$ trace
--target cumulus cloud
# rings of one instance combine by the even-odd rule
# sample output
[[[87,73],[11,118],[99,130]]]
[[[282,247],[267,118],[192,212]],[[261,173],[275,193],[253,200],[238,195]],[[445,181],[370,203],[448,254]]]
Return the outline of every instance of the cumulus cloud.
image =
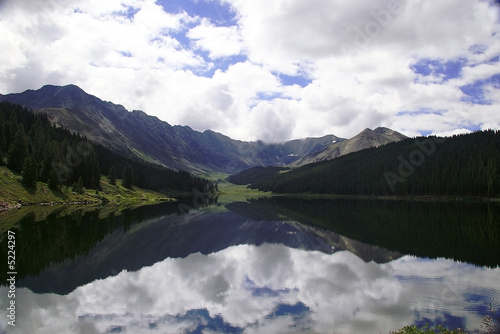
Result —
[[[247,1],[239,0],[187,1],[184,9],[167,12],[169,7],[153,0],[71,1],[22,1],[6,0],[0,6],[0,48],[9,51],[0,53],[0,92],[7,93],[39,88],[45,84],[77,84],[89,93],[132,109],[140,109],[172,124],[188,125],[202,131],[210,128],[238,139],[278,141],[330,133],[348,138],[367,127],[387,126],[409,135],[424,133],[451,133],[500,126],[500,115],[491,108],[499,101],[498,84],[487,80],[500,72],[499,6],[488,0],[447,0],[429,3],[413,0],[402,2],[391,0],[364,1],[278,0],[271,3],[263,0]],[[289,85],[279,78],[283,75],[299,77],[305,85]],[[435,118],[421,117],[421,110],[432,110]],[[472,98],[463,87],[477,87]],[[213,18],[209,12],[226,13]],[[215,10],[202,12],[209,4]],[[199,11],[190,10],[199,5]]]
[[[207,19],[203,19],[200,24],[189,31],[188,36],[194,43],[197,47],[208,52],[211,59],[214,59],[222,57],[226,57],[239,54],[242,50],[243,46],[238,30],[238,26],[222,27],[218,27],[214,25]]]
[[[116,330],[138,333],[193,331],[197,328],[237,328],[249,333],[288,332],[328,332],[335,328],[336,333],[359,333],[388,332],[418,320],[432,321],[456,316],[469,328],[480,328],[481,314],[473,310],[483,307],[481,303],[485,299],[497,300],[500,293],[496,288],[499,269],[482,269],[448,260],[424,260],[408,256],[386,264],[366,263],[351,253],[345,251],[329,254],[288,248],[282,245],[265,244],[261,246],[239,245],[208,255],[192,254],[185,258],[173,259],[169,258],[135,272],[122,272],[115,276],[93,282],[78,288],[66,296],[50,294],[37,295],[26,289],[18,289],[16,302],[20,304],[16,332],[34,332],[42,328],[44,332],[97,333]]]

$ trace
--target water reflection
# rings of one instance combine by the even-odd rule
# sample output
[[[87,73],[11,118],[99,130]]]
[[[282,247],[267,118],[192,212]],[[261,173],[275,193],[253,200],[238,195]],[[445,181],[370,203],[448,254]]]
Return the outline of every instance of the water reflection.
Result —
[[[498,285],[500,269],[484,269],[447,260],[427,260],[406,256],[385,264],[367,263],[348,251],[326,254],[322,252],[299,250],[282,245],[265,244],[233,246],[212,254],[195,253],[183,258],[169,258],[134,272],[123,271],[117,275],[79,287],[68,295],[36,294],[27,289],[20,289],[17,300],[21,319],[30,319],[30,321],[20,321],[14,333],[58,332],[87,333],[204,333],[208,332],[243,333],[313,332],[318,333],[386,333],[410,323],[424,321],[452,323],[470,329],[479,329],[485,302],[492,302],[493,307],[500,308],[500,292]],[[5,296],[6,290],[2,289],[0,294]]]
[[[425,257],[444,257],[475,264],[495,267],[500,265],[500,203],[429,202],[407,201],[351,200],[346,199],[328,200],[306,200],[298,198],[278,198],[254,200],[245,205],[252,208],[252,213],[273,211],[275,215],[332,230],[350,238],[404,253]]]
[[[21,264],[17,269],[18,279],[31,276],[36,276],[51,264],[63,263],[73,259],[86,256],[100,241],[110,235],[118,235],[123,236],[130,228],[166,215],[176,214],[178,205],[174,203],[163,203],[158,205],[123,210],[119,212],[109,211],[106,206],[101,210],[87,210],[87,208],[70,211],[69,206],[51,207],[35,207],[23,209],[19,213],[21,217],[15,227],[10,228],[15,234],[18,241],[16,245],[16,262]],[[6,232],[0,236],[0,283],[5,284],[7,277],[7,241]],[[36,212],[41,210],[47,210],[47,214]],[[44,220],[39,220],[36,216],[45,216]]]
[[[500,206],[491,204],[464,205],[431,203],[365,201],[311,201],[277,198],[230,203],[224,206],[211,206],[182,216],[178,215],[178,204],[166,204],[126,211],[119,215],[103,212],[80,212],[70,215],[54,214],[41,223],[28,214],[19,222],[16,232],[19,272],[16,295],[17,323],[10,333],[278,333],[388,333],[409,324],[441,323],[477,331],[490,303],[500,317],[499,225],[497,219]],[[7,290],[0,287],[0,309],[6,309]],[[0,317],[0,334],[6,326],[7,317]],[[469,261],[475,265],[439,258],[448,257]],[[402,256],[409,253],[422,257]],[[493,268],[474,266],[487,265]]]
[[[94,280],[116,275],[123,270],[135,271],[163,260],[168,257],[174,258],[187,256],[194,253],[210,254],[235,245],[246,244],[260,245],[266,243],[283,244],[289,247],[332,253],[339,250],[348,249],[362,257],[366,261],[386,262],[401,256],[401,254],[344,237],[336,233],[290,221],[253,220],[243,215],[232,212],[213,212],[207,210],[193,212],[186,216],[168,215],[143,221],[139,224],[134,224],[124,233],[120,224],[105,237],[83,256],[60,262],[51,264],[37,275],[32,277],[24,277],[18,282],[19,286],[27,287],[38,293],[54,292],[61,294],[69,293],[78,287]]]

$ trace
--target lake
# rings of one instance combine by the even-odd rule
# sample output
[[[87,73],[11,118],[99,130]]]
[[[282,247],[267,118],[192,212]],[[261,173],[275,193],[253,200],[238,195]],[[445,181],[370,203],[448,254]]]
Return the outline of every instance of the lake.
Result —
[[[472,332],[480,332],[483,317],[490,314],[500,319],[500,205],[496,203],[445,203],[408,201],[300,199],[278,197],[199,204],[190,199],[177,203],[165,203],[117,212],[83,209],[68,214],[68,208],[55,209],[45,216],[26,211],[15,228],[10,229],[16,233],[16,327],[9,326],[7,317],[0,311],[0,333],[346,333],[388,333],[410,324],[435,326],[442,323],[451,328],[463,327]],[[2,230],[0,276],[3,285],[0,289],[0,309],[5,310],[9,305],[7,281],[7,231]]]

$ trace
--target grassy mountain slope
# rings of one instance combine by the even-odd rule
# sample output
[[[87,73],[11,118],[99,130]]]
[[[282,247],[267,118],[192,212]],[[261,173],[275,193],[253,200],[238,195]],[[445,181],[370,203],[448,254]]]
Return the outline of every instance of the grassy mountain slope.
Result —
[[[91,189],[87,189],[82,195],[72,191],[70,187],[62,187],[60,191],[51,189],[44,182],[38,182],[36,188],[30,189],[23,186],[20,181],[21,175],[10,170],[4,166],[0,166],[0,196],[2,207],[21,205],[48,203],[65,203],[88,202],[100,203],[101,201],[114,203],[135,202],[143,202],[172,201],[173,199],[168,197],[164,194],[135,187],[128,189],[121,185],[121,180],[117,180],[116,185],[111,185],[106,177],[101,178],[101,184],[102,190],[98,191]]]

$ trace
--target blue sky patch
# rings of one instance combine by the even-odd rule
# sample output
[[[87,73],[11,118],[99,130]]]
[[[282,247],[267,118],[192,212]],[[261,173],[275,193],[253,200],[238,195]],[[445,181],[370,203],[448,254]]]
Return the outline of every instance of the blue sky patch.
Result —
[[[186,333],[195,334],[201,334],[207,331],[207,330],[225,333],[242,333],[243,331],[241,328],[235,327],[225,322],[219,314],[212,318],[207,309],[188,310],[185,315],[181,316],[180,315],[176,316],[176,320],[180,322],[185,322],[185,321],[197,323],[198,325],[196,328],[187,330]]]
[[[467,124],[469,125],[464,125],[462,126],[463,128],[468,130],[472,132],[481,130],[481,125],[483,124]]]
[[[268,287],[260,287],[255,284],[250,278],[246,277],[246,279],[244,283],[245,288],[248,290],[252,291],[252,296],[257,297],[278,297],[281,295],[289,293],[292,290],[288,289],[282,289],[274,290]]]
[[[450,60],[445,62],[441,60],[437,59],[421,59],[415,64],[410,66],[410,67],[414,73],[426,76],[441,77],[445,82],[452,79],[458,78],[461,76],[462,68],[466,63],[466,59]]]
[[[140,11],[140,8],[136,8],[131,6],[128,6],[128,7],[120,12],[118,13],[121,14],[123,16],[127,17],[128,19],[132,19],[135,15],[136,14]]]
[[[282,97],[282,94],[279,92],[258,92],[256,96],[259,101],[271,101]]]
[[[209,78],[212,78],[216,71],[218,70],[223,72],[227,71],[230,66],[237,63],[246,61],[247,57],[242,55],[226,57],[224,57],[213,60],[208,57],[208,52],[203,50],[197,50],[192,52],[196,53],[195,54],[203,58],[206,63],[214,65],[206,68],[190,68],[196,75]]]
[[[276,317],[287,315],[301,315],[310,311],[310,308],[303,303],[302,302],[298,302],[298,303],[294,305],[282,304],[278,305],[271,316],[271,317],[278,316]]]
[[[500,74],[496,74],[484,80],[479,80],[471,84],[460,87],[461,90],[466,96],[461,99],[464,102],[468,102],[476,104],[485,105],[490,105],[492,102],[486,99],[484,90],[485,86],[491,86],[497,89],[500,89]]]
[[[422,136],[428,136],[432,134],[433,132],[434,131],[425,130],[421,130],[420,133]]]
[[[496,56],[492,58],[487,62],[490,63],[496,63],[500,61],[500,56]]]
[[[490,316],[494,315],[494,318],[500,318],[500,309],[491,309],[489,303],[492,301],[487,297],[490,297],[488,292],[483,291],[484,295],[483,294],[477,295],[479,294],[466,294],[465,296],[470,304],[469,306],[465,307],[465,311],[474,312],[479,314],[483,317],[488,315]]]
[[[442,116],[443,115],[443,111],[438,110],[434,110],[426,108],[424,108],[414,111],[401,111],[397,113],[397,116],[401,116],[408,115],[412,116],[427,115],[431,114],[436,115]]]
[[[311,309],[306,305],[300,301],[293,305],[287,304],[278,304],[273,311],[273,312],[267,315],[267,319],[272,319],[287,316],[291,316],[294,322],[288,326],[295,329],[289,332],[296,332],[296,330],[303,332],[309,332],[310,330],[309,326],[310,326],[309,318],[311,313]]]
[[[291,86],[292,85],[298,85],[303,88],[307,86],[311,83],[312,83],[312,80],[301,75],[297,75],[293,76],[284,74],[278,74],[278,76],[283,85]]]
[[[415,311],[416,319],[418,319],[414,324],[418,327],[423,327],[429,323],[431,328],[436,328],[443,323],[446,328],[466,328],[466,321],[465,317],[457,317],[445,312],[442,317],[438,317],[434,319],[431,319],[426,317],[420,318],[420,315],[418,311]]]
[[[118,51],[118,53],[124,57],[127,57],[128,58],[132,57],[132,53],[128,51]]]
[[[177,40],[182,46],[183,48],[187,49],[191,49],[191,44],[192,40],[191,39],[187,37],[187,32],[188,34],[189,30],[199,24],[197,23],[191,23],[182,29],[181,29],[177,31],[170,31],[165,35],[167,35],[172,38]]]
[[[197,16],[209,19],[215,26],[233,26],[237,21],[234,10],[227,4],[221,4],[221,2],[217,0],[160,0],[156,2],[162,6],[165,11],[174,14],[185,12],[191,16]]]
[[[474,44],[468,49],[474,54],[482,54],[489,48],[486,45],[482,44]]]

